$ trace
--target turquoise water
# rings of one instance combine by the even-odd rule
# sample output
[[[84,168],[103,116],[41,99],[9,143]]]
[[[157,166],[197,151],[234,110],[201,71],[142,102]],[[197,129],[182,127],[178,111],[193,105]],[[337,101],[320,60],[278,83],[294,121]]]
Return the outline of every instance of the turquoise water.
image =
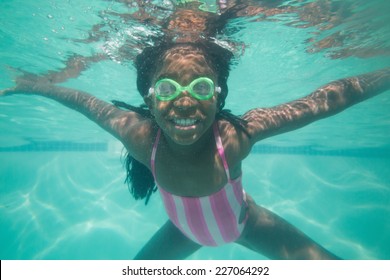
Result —
[[[20,95],[0,98],[0,259],[131,259],[167,218],[158,194],[153,196],[148,206],[132,198],[123,182],[125,175],[120,159],[123,149],[116,140],[79,114],[41,97]],[[243,165],[245,188],[259,203],[285,218],[335,254],[348,259],[390,259],[390,95],[389,91],[331,118],[317,122],[297,131],[271,138],[258,144]],[[331,1],[333,9],[326,23],[308,24],[308,17],[298,16],[303,10],[281,15],[232,20],[228,30],[220,39],[233,38],[244,50],[231,72],[226,107],[238,114],[257,106],[271,106],[297,98],[332,80],[378,69],[390,65],[388,11],[389,4],[385,1]],[[74,53],[85,56],[106,52],[112,59],[94,64],[78,77],[67,81],[64,85],[88,91],[105,100],[118,99],[133,104],[142,102],[135,88],[135,72],[130,62],[121,59],[119,48],[127,42],[134,44],[144,39],[147,32],[158,33],[157,29],[151,31],[139,23],[130,25],[112,13],[130,13],[136,8],[113,1],[23,1],[1,0],[2,19],[0,25],[0,88],[12,86],[12,80],[18,73],[14,68],[36,73],[62,68],[67,57]],[[202,248],[189,259],[260,259],[264,257],[235,244],[216,248]],[[104,23],[105,36],[96,42],[87,42],[94,24]],[[341,37],[343,42],[321,49],[314,44]],[[316,1],[285,1],[296,7]]]

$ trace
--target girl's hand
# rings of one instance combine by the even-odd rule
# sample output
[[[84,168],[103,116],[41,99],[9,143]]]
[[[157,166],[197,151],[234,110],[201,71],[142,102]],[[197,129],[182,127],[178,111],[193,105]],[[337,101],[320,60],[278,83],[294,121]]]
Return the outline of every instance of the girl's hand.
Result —
[[[6,88],[8,89],[0,90],[0,96],[5,96],[10,95],[14,92],[14,88]]]
[[[14,81],[16,85],[13,87],[1,90],[0,91],[0,96],[5,96],[15,94],[27,94],[31,93],[31,94],[40,92],[46,88],[47,88],[53,85],[52,84],[46,77],[26,72],[24,72],[22,76],[17,77]]]

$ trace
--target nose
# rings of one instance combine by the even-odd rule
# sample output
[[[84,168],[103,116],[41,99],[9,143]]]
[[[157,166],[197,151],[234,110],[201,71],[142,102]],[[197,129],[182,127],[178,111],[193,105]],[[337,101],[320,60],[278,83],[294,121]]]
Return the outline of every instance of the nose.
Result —
[[[192,96],[186,91],[184,91],[175,99],[174,104],[175,107],[181,110],[188,110],[193,108],[196,106],[196,102]]]

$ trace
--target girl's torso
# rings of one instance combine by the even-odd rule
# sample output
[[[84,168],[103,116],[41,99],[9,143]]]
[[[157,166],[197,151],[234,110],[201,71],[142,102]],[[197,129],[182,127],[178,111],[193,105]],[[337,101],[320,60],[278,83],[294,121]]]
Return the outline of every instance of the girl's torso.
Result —
[[[155,166],[155,178],[158,184],[166,191],[176,195],[190,197],[197,197],[206,196],[218,192],[228,181],[225,166],[217,147],[216,140],[214,136],[213,127],[211,127],[209,132],[206,132],[207,139],[202,147],[191,152],[180,154],[173,152],[162,132],[158,140],[154,162]],[[241,175],[241,161],[238,153],[232,153],[228,143],[224,141],[221,134],[221,144],[224,150],[229,175],[232,180],[239,178]]]
[[[247,219],[247,210],[246,196],[241,184],[241,176],[232,179],[217,123],[212,126],[215,149],[210,148],[204,149],[187,161],[183,161],[184,156],[179,158],[183,166],[176,164],[172,167],[168,163],[164,165],[160,163],[159,168],[163,169],[162,172],[171,172],[170,179],[176,178],[175,172],[180,173],[179,180],[168,180],[162,184],[157,173],[156,157],[161,137],[161,130],[158,131],[152,151],[151,160],[151,169],[159,189],[165,208],[170,219],[187,237],[202,245],[211,246],[217,246],[237,240],[241,235]],[[223,174],[220,173],[220,163],[222,163]],[[200,176],[200,172],[207,173]]]

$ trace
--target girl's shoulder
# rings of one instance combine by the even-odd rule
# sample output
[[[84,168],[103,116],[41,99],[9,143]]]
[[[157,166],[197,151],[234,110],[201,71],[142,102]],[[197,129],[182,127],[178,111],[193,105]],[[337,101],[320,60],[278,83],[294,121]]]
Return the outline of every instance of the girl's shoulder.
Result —
[[[245,158],[248,154],[250,152],[251,144],[250,140],[244,130],[239,128],[227,120],[223,119],[217,121],[217,125],[224,149],[227,156],[229,158],[235,163]]]
[[[149,164],[153,146],[159,129],[157,125],[150,119],[145,119],[134,124],[129,128],[128,133],[124,137],[122,141],[129,154],[142,163],[146,165],[150,165]]]

